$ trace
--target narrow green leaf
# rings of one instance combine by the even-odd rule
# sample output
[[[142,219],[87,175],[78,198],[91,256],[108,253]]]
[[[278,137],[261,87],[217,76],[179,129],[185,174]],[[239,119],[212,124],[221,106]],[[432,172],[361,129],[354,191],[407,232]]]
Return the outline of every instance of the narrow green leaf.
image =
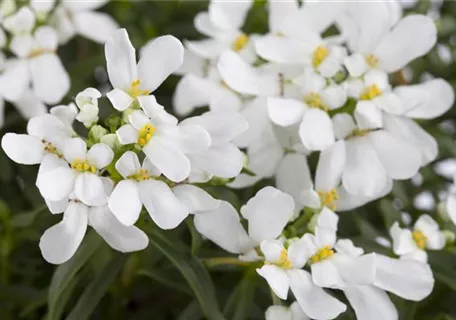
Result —
[[[194,301],[188,305],[179,316],[178,320],[198,320],[203,318],[203,313],[199,304],[197,301]]]
[[[60,293],[56,301],[52,310],[48,308],[48,313],[44,319],[47,320],[62,319],[67,303],[71,297],[77,285],[81,279],[81,274],[79,273],[74,276],[71,279],[66,285],[64,290]]]
[[[146,269],[148,270],[143,269],[138,272],[138,274],[145,276],[154,280],[166,286],[179,291],[187,294],[192,295],[192,292],[185,283],[180,282],[176,275],[172,272],[153,269]]]
[[[117,254],[114,258],[106,264],[106,265],[86,288],[80,297],[75,306],[66,319],[67,320],[85,320],[89,318],[91,314],[108,290],[116,278],[117,275],[123,266],[127,257],[125,254]]]
[[[60,319],[53,314],[56,308],[62,308],[62,304],[66,304],[67,301],[63,301],[59,299],[61,295],[66,289],[71,281],[75,276],[77,272],[81,269],[100,246],[102,242],[101,238],[96,233],[92,231],[86,235],[83,243],[74,256],[67,262],[57,267],[52,278],[49,289],[48,306],[48,320]],[[69,292],[67,299],[72,295]]]
[[[194,225],[194,223],[192,219],[186,219],[187,225],[189,229],[191,235],[192,243],[191,249],[192,255],[196,256],[197,255],[202,244],[202,238],[198,231],[196,229]]]
[[[226,305],[223,311],[226,317],[230,319],[237,320],[249,319],[252,308],[254,302],[254,298],[255,292],[258,282],[258,277],[256,277],[254,270],[248,270],[245,275],[241,281],[230,296]]]
[[[202,263],[191,255],[190,250],[183,245],[175,241],[171,242],[160,230],[155,230],[149,235],[150,239],[150,243],[165,255],[184,276],[199,302],[205,316],[211,320],[215,320],[224,319],[217,302],[215,289],[211,279],[207,271]]]

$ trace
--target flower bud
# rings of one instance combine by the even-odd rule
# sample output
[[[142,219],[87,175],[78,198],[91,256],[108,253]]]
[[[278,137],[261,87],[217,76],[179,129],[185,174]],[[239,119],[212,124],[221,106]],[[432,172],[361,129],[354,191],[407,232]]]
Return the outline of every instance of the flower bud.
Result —
[[[456,236],[455,233],[449,230],[443,230],[442,232],[445,238],[447,246],[448,245],[452,245],[454,244],[456,240]]]
[[[446,201],[441,201],[437,206],[437,213],[440,218],[444,221],[449,221],[450,219],[450,218],[447,211],[447,205]]]
[[[94,143],[96,143],[100,142],[100,139],[107,134],[108,134],[108,130],[103,127],[99,125],[94,125],[90,130],[88,136],[90,141]]]
[[[119,141],[116,134],[106,134],[100,138],[100,142],[106,144],[115,152],[119,151],[122,147],[122,146]]]

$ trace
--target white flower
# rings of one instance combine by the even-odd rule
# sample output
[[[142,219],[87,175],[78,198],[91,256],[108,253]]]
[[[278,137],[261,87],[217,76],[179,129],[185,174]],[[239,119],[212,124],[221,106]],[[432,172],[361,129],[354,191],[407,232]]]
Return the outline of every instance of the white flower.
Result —
[[[53,107],[49,110],[49,113],[58,118],[61,122],[65,124],[70,132],[74,132],[73,125],[74,121],[76,118],[78,114],[78,108],[73,102],[67,105],[60,105]]]
[[[71,258],[77,250],[83,239],[89,225],[115,250],[123,252],[131,252],[141,250],[147,247],[148,243],[148,238],[146,234],[135,226],[125,226],[120,223],[110,211],[107,205],[97,206],[88,206],[72,195],[69,199],[62,201],[56,213],[64,212],[62,221],[46,230],[42,236],[39,244],[43,257],[49,262],[55,264],[60,264],[65,262]],[[112,183],[110,179],[103,178],[105,199],[112,189]]]
[[[110,164],[114,156],[113,152],[107,145],[100,143],[93,145],[87,152],[87,146],[85,141],[79,138],[73,138],[65,141],[63,148],[63,156],[66,161],[60,162],[43,173],[38,186],[43,197],[48,200],[53,201],[60,201],[68,198],[68,196],[74,192],[76,198],[88,206],[98,206],[106,204],[107,199],[104,192],[102,180],[99,175],[100,171]]]
[[[183,47],[179,40],[169,35],[160,37],[154,40],[147,48],[143,49],[142,57],[136,65],[135,50],[130,41],[126,29],[118,29],[107,41],[105,47],[105,53],[109,78],[114,89],[110,91],[107,96],[116,110],[124,111],[139,97],[148,95],[157,89],[166,78],[181,66],[184,52]]]
[[[427,254],[425,250],[440,250],[444,248],[446,242],[445,237],[442,231],[440,231],[438,224],[428,215],[421,215],[414,225],[413,230],[404,229],[400,228],[399,223],[395,222],[391,228],[390,233],[393,240],[393,249],[395,254],[399,255],[401,259],[409,259],[427,262]]]
[[[304,75],[295,81],[302,86],[302,101],[294,99],[278,98],[268,98],[268,112],[271,119],[275,124],[282,126],[290,126],[299,123],[299,133],[302,142],[305,148],[312,151],[315,150],[321,151],[325,149],[335,142],[333,126],[328,111],[341,107],[346,102],[346,94],[341,86],[335,84],[327,85],[325,79],[315,73],[311,70],[307,70]]]
[[[171,229],[176,227],[186,218],[189,213],[216,209],[220,203],[203,190],[192,185],[182,184],[171,188],[164,182],[159,179],[160,172],[146,157],[141,168],[137,155],[129,150],[116,162],[116,168],[125,180],[120,181],[115,187],[109,199],[108,205],[111,211],[121,223],[128,226],[134,224],[137,220],[144,204],[153,221],[162,229]]]
[[[256,59],[249,36],[240,31],[248,11],[252,5],[253,1],[249,0],[238,2],[229,2],[216,0],[212,0],[209,5],[208,12],[201,12],[195,16],[194,23],[196,30],[210,38],[197,41],[186,41],[187,48],[199,56],[209,59],[215,59],[219,57],[222,52],[231,49],[241,54],[245,60],[252,61]]]
[[[59,158],[63,156],[63,149],[68,139],[71,138],[72,132],[55,116],[47,114],[30,119],[27,126],[27,130],[28,134],[24,134],[6,133],[2,139],[2,148],[10,159],[18,163],[27,165],[40,164],[49,156]]]
[[[181,123],[181,126],[194,125],[204,128],[209,133],[211,140],[210,148],[199,150],[188,150],[187,155],[191,163],[192,173],[198,176],[205,176],[208,178],[215,176],[222,178],[232,178],[238,175],[241,171],[243,167],[243,157],[241,152],[233,142],[234,139],[248,129],[248,124],[245,118],[238,112],[220,110],[222,111],[210,111],[196,117],[188,118]],[[190,177],[190,180],[200,180],[196,178]]]
[[[426,54],[435,44],[437,40],[437,32],[436,27],[431,18],[423,15],[409,15],[398,21],[393,16],[390,10],[385,3],[371,6],[367,5],[361,6],[352,6],[354,10],[349,11],[348,15],[342,24],[342,32],[347,37],[348,47],[355,53],[343,61],[351,76],[357,76],[361,75],[372,68],[380,69],[386,72],[391,73],[397,71],[405,66],[411,61]]]
[[[357,319],[362,320],[394,320],[398,319],[398,313],[395,306],[390,299],[386,291],[390,292],[407,300],[418,301],[422,300],[432,292],[434,282],[432,271],[428,265],[419,261],[393,259],[379,254],[375,254],[375,280],[370,285],[354,285],[341,288],[343,291],[355,312]],[[339,252],[344,254],[353,258],[359,257],[363,254],[363,250],[354,246],[351,240],[339,240],[336,248]],[[355,273],[361,270],[352,268],[349,272]]]
[[[77,94],[76,99],[76,103],[80,110],[76,118],[79,121],[83,123],[86,127],[90,127],[90,126],[98,121],[98,114],[99,110],[98,105],[98,100],[101,96],[101,93],[96,89],[92,88],[88,88],[83,91]]]
[[[268,320],[310,320],[310,318],[306,315],[304,313],[298,302],[295,301],[288,307],[277,305],[273,305],[268,308],[265,313],[265,319]]]
[[[180,182],[187,178],[190,173],[190,162],[185,153],[201,152],[208,149],[210,145],[211,141],[209,133],[200,126],[194,125],[183,125],[177,126],[177,119],[166,112],[163,107],[157,103],[154,96],[142,96],[137,98],[139,103],[145,112],[138,110],[132,112],[129,116],[130,123],[123,126],[116,131],[121,144],[137,144],[143,151],[152,163],[169,179],[174,182]]]
[[[74,35],[78,34],[99,43],[105,43],[109,36],[110,36],[118,29],[118,25],[112,17],[105,13],[93,11],[104,5],[110,0],[79,1],[64,0],[59,2],[59,4],[49,22],[55,27],[59,34],[59,42],[63,44],[67,43]]]
[[[278,238],[293,214],[294,208],[294,203],[292,198],[288,195],[273,187],[266,187],[262,189],[241,208],[241,216],[249,221],[248,233],[242,225],[238,214],[233,206],[227,202],[222,201],[217,209],[208,211],[195,215],[194,221],[196,229],[204,236],[215,243],[223,249],[232,253],[241,254],[248,256],[252,255],[252,249],[264,240],[270,240]],[[254,254],[254,259],[258,259],[258,255]]]
[[[10,45],[10,48],[19,58],[12,60],[4,73],[0,78],[0,95],[11,101],[15,101],[21,98],[29,89],[30,84],[35,96],[49,104],[58,103],[65,95],[69,91],[70,80],[68,75],[56,53],[57,45],[57,34],[53,28],[46,26],[42,26],[37,28],[34,32],[33,36],[29,33],[22,35],[14,36]]]

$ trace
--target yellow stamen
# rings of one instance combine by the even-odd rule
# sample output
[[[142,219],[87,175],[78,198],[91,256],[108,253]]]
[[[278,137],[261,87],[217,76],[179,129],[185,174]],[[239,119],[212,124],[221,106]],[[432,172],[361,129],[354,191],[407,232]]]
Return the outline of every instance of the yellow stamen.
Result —
[[[247,44],[249,40],[249,37],[245,34],[241,34],[235,39],[232,45],[232,49],[237,52],[241,51]]]
[[[319,262],[324,260],[334,255],[334,252],[329,245],[326,246],[320,249],[309,259],[309,263],[311,264]]]
[[[412,234],[413,239],[418,247],[418,248],[423,249],[426,247],[427,238],[421,231],[415,230],[417,231],[413,231]]]
[[[155,127],[148,123],[139,130],[139,135],[137,143],[142,147],[146,145],[147,143],[152,137],[155,131]]]
[[[382,92],[375,83],[374,85],[368,87],[364,89],[362,93],[360,95],[360,99],[363,100],[371,100],[378,96],[382,94]]]
[[[43,141],[44,145],[44,150],[49,153],[57,155],[60,158],[64,157],[63,156],[59,151],[53,144],[49,142]]]
[[[374,55],[372,54],[365,56],[366,63],[372,68],[376,68],[379,62],[378,58]]]
[[[96,173],[96,167],[92,166],[86,161],[80,160],[81,159],[77,159],[71,163],[71,168],[72,168],[80,172],[87,172]]]
[[[312,92],[311,93],[304,97],[304,100],[308,106],[314,108],[318,108],[326,112],[328,112],[329,108],[324,104],[323,103],[319,94]]]
[[[349,138],[358,137],[362,137],[367,135],[367,134],[372,131],[368,129],[356,129],[347,137]]]
[[[147,180],[152,178],[152,177],[147,169],[139,169],[137,173],[133,175],[128,176],[129,179],[134,179],[138,181],[142,181]]]
[[[320,46],[316,48],[313,53],[313,64],[314,68],[317,68],[329,54],[329,50],[325,47]]]
[[[131,97],[135,98],[139,96],[145,95],[149,95],[150,93],[151,92],[147,90],[143,90],[139,88],[140,84],[140,80],[138,79],[131,83],[128,93]]]
[[[332,210],[335,210],[336,208],[335,203],[333,203],[339,199],[339,197],[337,192],[334,188],[327,192],[318,192],[322,205],[327,207]]]

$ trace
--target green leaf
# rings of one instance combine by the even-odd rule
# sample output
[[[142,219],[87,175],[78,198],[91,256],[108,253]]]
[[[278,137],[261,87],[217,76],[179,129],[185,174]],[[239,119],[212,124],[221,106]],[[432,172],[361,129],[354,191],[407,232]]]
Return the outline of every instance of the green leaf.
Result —
[[[225,319],[219,309],[218,303],[216,299],[216,292],[212,281],[207,271],[202,263],[191,255],[190,250],[183,245],[175,241],[171,242],[160,230],[155,230],[149,235],[150,239],[150,243],[165,255],[184,276],[198,301],[205,316],[211,320]]]
[[[257,277],[254,269],[249,269],[241,281],[230,296],[226,305],[223,311],[226,317],[230,319],[237,320],[249,319],[252,308],[254,301],[255,292],[258,282],[259,277]]]
[[[116,254],[116,256],[109,261],[106,265],[86,288],[79,299],[75,306],[66,319],[67,320],[85,320],[89,318],[91,314],[115,280],[117,275],[123,267],[127,257],[127,254]]]
[[[101,238],[93,231],[87,234],[83,243],[74,256],[67,262],[57,267],[52,278],[49,289],[48,306],[48,320],[60,319],[54,314],[56,308],[62,308],[62,304],[64,306],[71,295],[71,291],[65,300],[60,299],[63,292],[65,291],[76,274],[86,263],[100,246],[102,242]]]
[[[188,305],[180,315],[178,319],[179,320],[196,320],[201,319],[203,318],[203,314],[200,306],[198,302],[194,301]]]
[[[191,291],[185,283],[180,282],[174,273],[169,270],[164,271],[160,270],[152,269],[146,269],[148,270],[143,269],[138,272],[139,275],[142,275],[154,280],[166,286],[179,291],[187,294],[192,295]]]

